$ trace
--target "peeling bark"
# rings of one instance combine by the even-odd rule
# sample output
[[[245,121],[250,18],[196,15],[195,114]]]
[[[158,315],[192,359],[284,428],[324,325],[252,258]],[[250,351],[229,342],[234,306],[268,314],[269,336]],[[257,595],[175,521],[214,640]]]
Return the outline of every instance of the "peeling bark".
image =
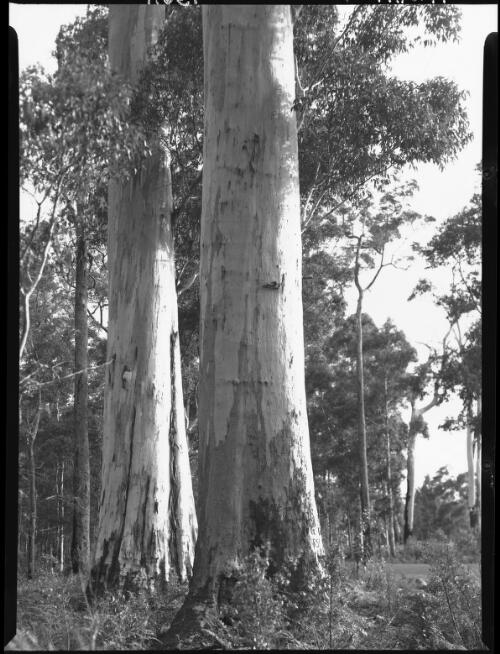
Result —
[[[140,171],[127,183],[111,180],[109,191],[108,244],[110,279],[109,297],[108,360],[114,360],[109,369],[105,397],[102,485],[97,541],[92,574],[93,590],[116,585],[126,589],[166,582],[172,571],[185,580],[192,568],[197,527],[191,483],[182,394],[173,237],[171,226],[172,200],[169,154],[158,145],[150,158],[144,160]],[[164,8],[135,5],[110,6],[110,65],[132,85],[136,80],[148,49],[156,40],[164,20]]]
[[[217,604],[220,591],[252,549],[268,545],[272,568],[278,568],[288,555],[316,562],[322,548],[314,492],[305,397],[301,284],[301,254],[296,121],[294,110],[294,65],[290,6],[273,5],[203,6],[205,70],[205,126],[201,247],[200,397],[199,402],[200,456],[200,528],[189,600]],[[183,611],[172,630],[181,626]]]

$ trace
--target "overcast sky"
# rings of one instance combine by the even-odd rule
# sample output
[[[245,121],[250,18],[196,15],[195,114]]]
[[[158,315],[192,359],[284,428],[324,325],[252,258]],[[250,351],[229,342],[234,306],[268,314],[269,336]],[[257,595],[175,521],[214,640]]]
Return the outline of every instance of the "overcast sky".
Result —
[[[480,191],[480,180],[474,169],[481,159],[482,119],[482,66],[484,41],[489,33],[497,30],[497,4],[460,5],[463,13],[461,42],[457,44],[448,44],[433,48],[417,48],[395,59],[392,66],[393,73],[402,78],[419,82],[440,75],[455,80],[461,89],[468,90],[467,108],[474,139],[443,172],[431,164],[425,164],[408,173],[417,180],[420,189],[411,203],[417,211],[434,216],[438,222],[408,233],[408,242],[419,240],[423,242],[430,238],[438,223],[455,214],[467,204],[475,190]],[[419,278],[429,274],[417,261],[407,272],[385,268],[378,282],[366,296],[364,308],[380,326],[389,316],[417,349],[422,360],[426,358],[428,350],[423,344],[435,345],[441,341],[447,327],[443,312],[428,299],[419,298],[409,303],[407,299]],[[39,61],[48,71],[55,71],[56,61],[51,55],[60,26],[86,13],[86,5],[19,5],[9,3],[10,23],[18,33],[20,70]],[[466,471],[465,434],[441,431],[437,427],[443,419],[456,413],[460,404],[452,402],[434,409],[425,416],[430,428],[431,439],[418,438],[416,449],[416,483],[420,485],[426,473],[432,475],[443,465],[447,465],[452,474]],[[449,276],[446,271],[434,277],[434,282],[446,286]],[[21,206],[24,211],[29,205],[25,200]],[[341,11],[350,11],[344,4]],[[354,310],[353,295],[350,308]]]

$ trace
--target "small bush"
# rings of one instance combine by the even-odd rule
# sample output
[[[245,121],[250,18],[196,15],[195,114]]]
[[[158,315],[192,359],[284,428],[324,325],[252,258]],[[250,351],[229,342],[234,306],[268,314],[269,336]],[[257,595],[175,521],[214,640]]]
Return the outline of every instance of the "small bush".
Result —
[[[224,630],[223,637],[227,639],[228,635],[235,647],[251,649],[275,649],[280,642],[285,628],[283,605],[284,601],[277,591],[276,585],[266,576],[269,568],[269,559],[265,552],[256,551],[248,556],[238,571],[234,571],[237,576],[237,580],[232,588],[230,603],[222,604],[220,613],[221,621],[230,628]]]
[[[187,588],[171,580],[166,594],[145,592],[130,596],[126,602],[121,594],[107,593],[89,605],[86,599],[83,581],[71,575],[41,574],[30,582],[20,577],[18,585],[17,637],[8,645],[11,650],[27,649],[44,650],[99,650],[114,649],[118,650],[151,649],[156,642],[156,635],[162,626],[171,622],[185,595]]]
[[[433,549],[431,565],[431,576],[427,590],[432,597],[425,609],[426,620],[432,627],[433,632],[452,644],[470,649],[484,649],[481,637],[481,597],[480,578],[470,567],[460,562],[455,547],[450,542]]]

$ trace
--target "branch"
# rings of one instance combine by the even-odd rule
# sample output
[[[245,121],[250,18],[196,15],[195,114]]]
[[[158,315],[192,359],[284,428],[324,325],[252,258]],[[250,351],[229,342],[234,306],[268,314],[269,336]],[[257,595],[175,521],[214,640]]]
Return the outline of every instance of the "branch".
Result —
[[[19,381],[19,385],[21,385],[27,381],[36,374],[40,372],[42,368],[53,370],[56,368],[71,362],[68,360],[66,360],[53,365],[54,366],[49,366],[46,364],[37,361],[39,367]]]
[[[200,272],[196,271],[191,277],[177,292],[177,296],[180,297],[183,293],[191,288],[198,277]]]
[[[357,244],[355,257],[354,276],[354,282],[359,294],[361,295],[364,292],[359,282],[359,268],[360,270],[359,261],[359,257],[362,239],[362,235],[357,237]]]
[[[107,333],[108,329],[102,324],[102,322],[96,319],[93,313],[92,314],[88,308],[87,309],[87,313],[89,317],[90,317],[97,327],[98,327]],[[102,309],[99,304],[94,311],[94,312],[101,308]]]
[[[369,175],[359,182],[354,188],[351,194],[341,200],[331,208],[331,209],[321,216],[322,219],[325,219],[329,217],[336,211],[343,206],[348,202],[351,201],[359,189],[366,185],[369,181],[376,177],[386,173],[395,165],[391,163],[384,168],[380,171],[377,171]],[[308,222],[314,217],[314,213],[317,209],[319,203],[317,202],[313,210],[310,218]],[[324,192],[321,198],[324,197]],[[304,231],[305,227],[301,230]]]
[[[30,325],[30,320],[29,301],[31,296],[41,279],[48,257],[49,250],[51,245],[53,232],[56,222],[56,213],[60,190],[63,180],[69,168],[67,167],[62,173],[58,181],[51,215],[49,223],[49,230],[46,243],[42,255],[42,259],[38,273],[30,288],[27,290],[21,287],[21,292],[24,297],[24,321],[21,342],[19,348],[19,359],[21,359],[24,352]]]
[[[176,217],[180,214],[185,207],[193,189],[202,179],[203,170],[203,168],[196,177],[193,181],[189,187],[180,205],[172,210],[172,215]]]
[[[354,19],[360,11],[364,5],[358,5],[354,11],[351,14],[348,20],[344,29],[337,39],[333,42],[332,46],[327,54],[323,59],[323,61],[317,76],[318,81],[327,63],[329,58],[333,53],[336,47],[341,40],[343,38],[354,21]]]
[[[113,359],[110,360],[98,365],[84,368],[75,372],[69,374],[62,377],[59,377],[50,381],[41,383],[37,382],[34,382],[39,389],[42,387],[65,380],[76,376],[86,371],[90,371],[95,370],[109,365],[115,360]]]
[[[307,227],[311,221],[314,217],[317,210],[321,202],[325,196],[329,188],[325,188],[315,203],[312,209],[311,210],[309,218],[305,221],[301,230],[301,233],[304,233]],[[311,192],[310,196],[313,193]]]
[[[457,264],[461,280],[465,287],[469,295],[471,300],[474,305],[480,316],[482,316],[482,311],[480,306],[476,300],[475,295],[467,283],[465,279],[462,271],[461,262],[457,259]]]
[[[313,184],[311,185],[311,189],[305,203],[302,217],[302,221],[303,227],[301,231],[303,233],[309,222],[309,220],[306,221],[307,211],[310,202],[315,189],[315,186],[319,172],[320,166],[320,162],[318,164],[314,178]]]
[[[33,242],[35,233],[38,229],[41,215],[41,207],[47,196],[47,192],[41,201],[35,200],[38,206],[36,214],[36,221],[32,231],[23,251],[20,257],[20,262],[24,263],[25,258],[30,249]]]
[[[385,265],[383,261],[384,259],[385,243],[382,249],[380,263],[378,269],[375,274],[371,281],[365,289],[365,291],[368,291],[372,286],[378,277],[382,269],[386,264]]]
[[[418,413],[422,415],[441,402],[441,398],[439,392],[439,384],[437,379],[434,388],[434,393],[432,398],[429,403],[420,409],[419,409]],[[448,330],[444,336],[442,342],[442,348],[440,372],[441,373],[443,372],[444,364],[444,359],[446,350],[446,346],[448,338],[454,326],[456,321],[454,321],[450,326]]]

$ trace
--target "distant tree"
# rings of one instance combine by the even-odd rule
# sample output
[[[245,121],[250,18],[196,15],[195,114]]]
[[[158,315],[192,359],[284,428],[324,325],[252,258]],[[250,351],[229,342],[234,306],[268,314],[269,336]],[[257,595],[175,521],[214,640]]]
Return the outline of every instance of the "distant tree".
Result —
[[[367,426],[367,460],[369,473],[370,493],[374,498],[372,524],[381,523],[389,550],[394,552],[394,542],[399,531],[396,509],[399,504],[399,488],[405,463],[403,453],[408,433],[399,412],[405,401],[407,365],[416,358],[415,352],[403,335],[389,320],[381,328],[377,328],[367,314],[362,315],[365,370],[365,407]],[[314,468],[317,475],[324,472],[337,488],[333,490],[337,506],[346,506],[335,520],[331,512],[330,522],[335,521],[347,528],[352,550],[353,528],[360,514],[356,508],[359,502],[358,415],[356,359],[357,355],[356,315],[345,320],[326,343],[324,354],[324,367],[313,375],[308,375],[308,411],[310,418]]]
[[[375,283],[384,267],[399,265],[392,256],[387,262],[387,247],[390,242],[400,237],[400,230],[403,225],[414,221],[419,216],[403,206],[403,199],[412,194],[415,187],[415,183],[409,183],[391,191],[386,191],[381,197],[378,204],[373,201],[368,193],[363,201],[342,211],[337,228],[340,234],[353,243],[350,249],[352,265],[352,279],[357,290],[356,329],[357,341],[356,356],[358,411],[359,474],[360,482],[361,514],[364,549],[368,558],[371,552],[371,519],[368,472],[366,425],[362,314],[364,295]],[[368,280],[364,280],[366,272],[370,272]]]
[[[465,502],[467,495],[467,477],[465,473],[453,478],[449,475],[447,467],[442,467],[436,473],[432,479],[427,475],[421,488],[417,490],[415,500],[415,536],[421,540],[427,540],[435,537],[441,533],[450,538],[455,538],[467,529],[467,512],[465,506]]]
[[[480,509],[480,494],[477,489],[480,483],[481,413],[481,290],[480,270],[481,262],[482,221],[480,196],[476,194],[462,211],[445,221],[426,246],[415,246],[416,250],[425,257],[430,268],[446,267],[451,273],[449,292],[437,294],[427,279],[420,280],[412,296],[422,293],[431,293],[436,303],[444,309],[450,325],[450,331],[454,338],[454,344],[450,343],[446,364],[441,370],[441,385],[449,392],[457,390],[463,406],[461,413],[455,418],[446,420],[443,426],[448,429],[466,428],[467,438],[468,493],[468,504],[471,528],[475,528],[479,525]]]
[[[415,482],[415,454],[416,440],[419,435],[429,438],[428,426],[423,416],[433,408],[441,404],[448,397],[448,392],[443,384],[443,371],[447,365],[448,355],[447,343],[449,335],[449,330],[442,340],[442,351],[432,350],[426,362],[419,365],[410,373],[406,376],[405,383],[406,398],[411,408],[411,412],[408,425],[407,454],[406,491],[404,513],[404,529],[403,536],[405,544],[413,534],[414,520]],[[421,401],[427,396],[430,383],[432,387],[432,397],[421,405]]]

